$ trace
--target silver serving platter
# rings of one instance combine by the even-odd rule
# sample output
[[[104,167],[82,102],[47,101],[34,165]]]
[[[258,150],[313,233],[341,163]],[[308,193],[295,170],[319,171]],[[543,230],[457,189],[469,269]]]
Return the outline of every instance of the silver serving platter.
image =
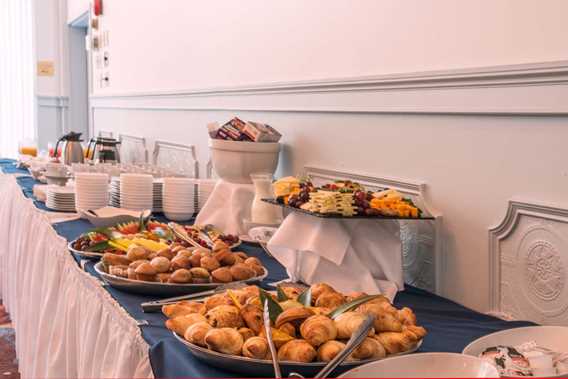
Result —
[[[98,260],[102,258],[103,254],[101,253],[93,252],[89,252],[77,250],[73,248],[73,244],[74,244],[76,240],[74,240],[68,243],[68,250],[73,253],[83,258],[91,260]]]
[[[185,345],[194,356],[205,363],[209,365],[237,373],[247,377],[260,377],[269,378],[274,376],[273,366],[271,360],[262,360],[220,353],[191,343],[187,341],[182,337],[173,332],[175,338]],[[295,372],[300,374],[307,378],[312,377],[320,371],[328,362],[315,362],[305,363],[286,361],[280,361],[280,366],[282,371],[283,377],[288,377],[290,372]],[[345,361],[336,369],[342,372],[364,364],[387,358],[385,358],[354,361]],[[422,343],[421,339],[412,350],[397,354],[389,355],[388,358],[412,353],[418,350]]]
[[[122,290],[126,292],[163,297],[170,297],[194,293],[214,289],[227,283],[183,284],[152,282],[143,281],[124,278],[109,274],[104,269],[103,262],[98,262],[94,267],[96,271],[101,277],[103,281],[112,287]],[[244,283],[251,284],[260,282],[267,277],[268,271],[264,267],[264,274],[256,277],[241,281],[237,281],[231,282],[231,284],[240,283]]]

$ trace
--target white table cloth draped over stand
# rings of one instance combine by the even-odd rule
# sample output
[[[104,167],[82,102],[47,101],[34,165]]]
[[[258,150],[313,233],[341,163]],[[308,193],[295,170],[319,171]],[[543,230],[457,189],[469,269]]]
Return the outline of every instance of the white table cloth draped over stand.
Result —
[[[0,174],[0,264],[0,295],[11,317],[16,332],[16,347],[20,371],[23,378],[66,378],[70,377],[153,378],[148,352],[149,346],[143,339],[136,323],[102,286],[97,279],[82,270],[67,250],[67,241],[58,235],[51,226],[48,217],[37,209],[31,200],[25,198],[13,175]]]
[[[326,282],[341,292],[362,291],[372,294],[381,293],[393,300],[398,290],[404,289],[402,265],[402,246],[400,238],[400,223],[394,220],[351,219],[347,220],[317,217],[296,212],[291,212],[268,243],[269,250],[280,263],[286,267],[288,274],[293,281],[299,280],[307,284]]]

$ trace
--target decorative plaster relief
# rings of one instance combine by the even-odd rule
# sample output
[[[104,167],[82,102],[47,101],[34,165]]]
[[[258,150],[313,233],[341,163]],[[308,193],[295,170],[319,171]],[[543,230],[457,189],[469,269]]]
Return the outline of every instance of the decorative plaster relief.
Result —
[[[511,200],[506,217],[500,225],[490,230],[490,251],[492,276],[491,291],[493,311],[507,314],[516,319],[530,320],[543,324],[568,325],[568,286],[566,282],[568,266],[568,210]]]

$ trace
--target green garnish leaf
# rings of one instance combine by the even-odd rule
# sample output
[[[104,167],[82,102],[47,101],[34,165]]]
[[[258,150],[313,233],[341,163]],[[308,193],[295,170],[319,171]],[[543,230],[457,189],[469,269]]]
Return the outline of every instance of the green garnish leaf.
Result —
[[[310,287],[305,290],[298,296],[297,301],[306,307],[310,307],[311,306],[312,298],[312,294],[311,287]]]
[[[110,247],[109,242],[109,241],[102,241],[88,247],[85,251],[88,252],[99,252],[109,248]]]
[[[283,302],[289,300],[286,294],[281,287],[282,286],[277,286],[277,298],[278,302]]]
[[[144,216],[144,212],[141,212],[139,218],[139,228],[138,226],[139,232],[142,232],[146,230],[146,223],[145,225],[143,214]]]
[[[328,314],[329,318],[334,319],[340,315],[357,307],[369,301],[382,296],[383,295],[366,295],[368,296],[363,296],[355,299],[348,303],[342,305],[336,308]]]
[[[97,233],[102,234],[111,239],[113,235],[113,230],[107,227],[99,227],[101,228],[96,228],[91,230],[86,234],[89,235],[92,233]]]
[[[272,323],[275,323],[277,318],[283,311],[283,310],[279,304],[263,289],[259,289],[260,293],[260,296],[261,304],[264,304],[266,300],[268,302],[268,306],[269,316]]]

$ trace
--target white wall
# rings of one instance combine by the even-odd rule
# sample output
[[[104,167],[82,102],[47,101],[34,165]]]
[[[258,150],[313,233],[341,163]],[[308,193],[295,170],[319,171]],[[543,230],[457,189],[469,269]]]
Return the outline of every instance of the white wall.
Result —
[[[106,0],[101,30],[109,32],[109,45],[102,49],[110,52],[110,86],[97,89],[95,72],[94,124],[99,129],[196,144],[201,162],[208,159],[206,123],[213,120],[224,121],[235,115],[248,119],[267,122],[284,132],[285,151],[279,173],[294,174],[307,164],[381,176],[421,180],[428,184],[428,199],[444,216],[444,230],[447,237],[447,269],[443,272],[446,296],[479,310],[489,309],[489,272],[488,229],[501,222],[511,196],[568,207],[568,183],[564,144],[568,137],[566,98],[568,83],[565,77],[548,86],[545,75],[531,77],[522,85],[507,85],[504,81],[472,84],[456,83],[457,89],[443,87],[444,78],[436,78],[434,90],[422,89],[419,81],[406,88],[391,89],[384,80],[371,88],[355,91],[345,89],[340,81],[330,88],[315,88],[306,93],[290,84],[283,90],[224,92],[184,94],[193,89],[363,76],[568,59],[568,42],[563,17],[568,11],[568,2],[509,1],[330,1],[246,2],[246,6],[230,1],[207,2],[168,1],[168,7],[157,7],[150,1]],[[520,115],[536,102],[538,117]],[[136,93],[154,93],[167,90],[168,96],[135,96]],[[526,84],[532,79],[540,81],[538,85]],[[117,98],[113,94],[131,95]]]
[[[83,15],[84,13],[89,11],[89,7],[90,3],[89,0],[67,0],[67,23],[69,24],[73,22]]]

